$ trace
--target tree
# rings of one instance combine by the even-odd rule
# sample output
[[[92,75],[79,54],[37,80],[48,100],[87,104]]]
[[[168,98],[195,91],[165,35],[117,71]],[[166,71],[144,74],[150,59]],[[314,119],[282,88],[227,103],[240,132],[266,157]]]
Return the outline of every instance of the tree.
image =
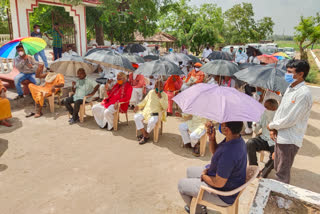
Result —
[[[9,33],[8,20],[7,14],[7,10],[9,7],[9,1],[7,0],[1,0],[0,5],[0,34],[7,34]]]
[[[294,40],[298,43],[300,52],[300,58],[306,60],[308,60],[308,56],[306,50],[309,47],[314,44],[318,41],[320,41],[320,13],[317,13],[315,17],[310,16],[305,18],[302,15],[299,25],[295,27],[295,33]]]
[[[257,42],[262,39],[266,39],[266,37],[273,34],[273,29],[274,23],[270,17],[265,17],[257,22],[255,21],[253,8],[251,3],[244,3],[240,4],[237,4],[225,12],[226,26],[225,37],[228,43],[233,44],[242,44],[250,42]]]

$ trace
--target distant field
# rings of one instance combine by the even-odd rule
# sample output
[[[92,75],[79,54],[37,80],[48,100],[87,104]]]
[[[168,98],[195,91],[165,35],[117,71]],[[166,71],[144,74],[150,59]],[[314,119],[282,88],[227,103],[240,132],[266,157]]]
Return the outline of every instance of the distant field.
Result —
[[[298,44],[294,41],[275,41],[274,43],[278,44],[278,47],[293,47],[297,52],[299,49],[299,48]],[[316,45],[314,45],[314,49],[320,49],[320,45],[318,44]]]

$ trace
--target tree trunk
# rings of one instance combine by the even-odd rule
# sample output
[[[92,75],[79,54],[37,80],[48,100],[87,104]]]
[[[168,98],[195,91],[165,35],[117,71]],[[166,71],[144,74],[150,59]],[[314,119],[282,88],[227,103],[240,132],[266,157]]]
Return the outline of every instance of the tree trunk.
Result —
[[[301,47],[300,48],[300,58],[301,60],[305,60],[308,61],[308,58],[307,51]]]
[[[96,23],[95,25],[96,41],[98,45],[104,45],[104,38],[103,25],[99,23]]]

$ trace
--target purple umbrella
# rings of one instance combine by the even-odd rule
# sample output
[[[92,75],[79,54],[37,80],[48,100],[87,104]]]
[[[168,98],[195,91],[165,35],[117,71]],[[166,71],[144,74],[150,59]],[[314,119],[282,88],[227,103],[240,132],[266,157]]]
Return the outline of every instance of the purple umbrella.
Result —
[[[187,89],[179,94],[172,99],[177,103],[184,113],[195,115],[212,120],[216,121],[220,123],[234,121],[259,121],[259,120],[265,109],[263,105],[251,97],[233,88],[227,87],[218,86],[214,84],[199,83]]]

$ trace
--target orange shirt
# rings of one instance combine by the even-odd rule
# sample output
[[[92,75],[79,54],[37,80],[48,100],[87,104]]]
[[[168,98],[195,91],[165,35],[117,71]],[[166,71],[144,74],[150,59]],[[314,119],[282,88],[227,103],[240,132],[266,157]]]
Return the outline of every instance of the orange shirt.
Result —
[[[170,76],[167,80],[164,85],[164,91],[175,91],[180,89],[183,83],[181,79],[178,75],[174,75]],[[175,81],[173,81],[173,78],[175,78]]]
[[[188,82],[191,77],[193,77],[197,79],[198,80],[194,83],[202,83],[204,79],[205,75],[204,72],[200,71],[196,72],[195,69],[191,71],[188,75],[186,82]]]

